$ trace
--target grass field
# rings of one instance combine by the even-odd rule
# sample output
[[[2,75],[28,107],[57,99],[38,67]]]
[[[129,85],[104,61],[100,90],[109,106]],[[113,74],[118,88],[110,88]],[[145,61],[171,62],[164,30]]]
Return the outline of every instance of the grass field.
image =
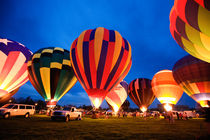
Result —
[[[178,140],[183,139],[188,140],[200,138],[203,139],[207,139],[206,125],[203,119],[191,120],[175,120],[175,124],[169,124],[166,120],[162,119],[154,120],[156,119],[151,119],[145,120],[141,118],[120,118],[98,119],[84,118],[80,121],[60,122],[52,122],[48,116],[42,115],[36,115],[28,119],[18,117],[7,120],[3,119],[0,119],[0,140],[17,139],[25,140],[32,139],[41,139],[39,140],[47,139],[45,140],[64,139],[107,139],[148,139],[153,140],[158,139],[162,140],[169,139],[174,139]]]

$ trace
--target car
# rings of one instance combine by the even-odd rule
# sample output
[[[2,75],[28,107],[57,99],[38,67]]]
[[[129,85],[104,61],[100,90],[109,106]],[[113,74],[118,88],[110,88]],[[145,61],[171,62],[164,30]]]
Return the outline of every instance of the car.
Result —
[[[7,119],[8,118],[12,116],[25,116],[25,118],[27,118],[31,116],[32,115],[34,115],[35,111],[35,107],[34,105],[18,104],[7,104],[3,106],[0,109],[0,116],[2,116]]]
[[[74,107],[70,107],[72,108],[65,108],[62,110],[57,110],[52,113],[51,119],[52,121],[59,120],[63,120],[67,122],[70,120],[76,119],[77,120],[81,120],[82,114],[82,112],[76,111],[78,110]]]

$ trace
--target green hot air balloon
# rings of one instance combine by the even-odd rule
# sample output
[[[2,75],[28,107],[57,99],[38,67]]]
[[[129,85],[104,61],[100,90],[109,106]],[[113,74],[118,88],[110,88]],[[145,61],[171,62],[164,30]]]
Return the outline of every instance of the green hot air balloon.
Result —
[[[66,50],[61,48],[55,47],[48,47],[50,48],[45,48],[41,49],[34,53],[34,54],[28,63],[29,79],[32,84],[34,87],[38,92],[45,100],[47,104],[47,107],[54,107],[60,98],[72,88],[77,81],[77,79],[75,75],[74,74],[72,66],[71,67],[70,56],[69,51]]]

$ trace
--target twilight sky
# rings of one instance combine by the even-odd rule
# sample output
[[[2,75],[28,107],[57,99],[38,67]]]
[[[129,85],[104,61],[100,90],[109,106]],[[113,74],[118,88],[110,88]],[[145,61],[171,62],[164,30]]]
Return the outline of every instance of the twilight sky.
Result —
[[[119,31],[122,36],[130,42],[132,50],[132,59],[133,61],[131,69],[125,79],[129,83],[136,78],[147,78],[152,79],[153,75],[157,72],[164,69],[169,69],[171,70],[175,62],[187,54],[182,48],[178,46],[172,37],[169,30],[169,13],[174,1],[172,0],[109,0],[0,0],[0,36],[6,38],[17,41],[23,44],[33,52],[37,51],[38,49],[51,46],[64,48],[70,50],[71,43],[77,38],[82,31],[99,27],[104,27],[108,29],[113,29]],[[83,104],[90,105],[89,99],[83,88],[81,87],[78,81],[75,86],[65,95],[61,99],[58,103],[62,105],[66,104],[83,105]],[[42,98],[28,81],[26,84],[22,86],[18,92],[14,97],[18,98],[30,96],[34,99],[42,99]],[[191,107],[195,107],[195,102],[189,96],[184,93],[178,104],[188,105]],[[155,107],[160,102],[156,99],[150,107]],[[138,107],[129,99],[132,107]],[[104,102],[101,107],[107,107],[106,103]]]

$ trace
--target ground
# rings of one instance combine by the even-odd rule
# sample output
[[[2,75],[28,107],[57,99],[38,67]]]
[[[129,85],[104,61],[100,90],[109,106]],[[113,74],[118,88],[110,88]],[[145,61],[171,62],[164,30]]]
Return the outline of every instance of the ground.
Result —
[[[0,140],[17,139],[22,139],[20,140],[29,139],[51,140],[62,139],[68,139],[72,140],[77,139],[95,139],[133,139],[146,139],[153,140],[158,139],[162,140],[167,139],[174,139],[178,140],[185,139],[185,140],[192,139],[207,139],[206,125],[204,119],[179,120],[175,120],[175,124],[169,124],[167,120],[161,119],[149,119],[145,120],[142,118],[120,118],[98,119],[84,118],[80,121],[60,122],[59,121],[55,122],[51,121],[49,116],[42,115],[35,115],[29,119],[18,117],[12,118],[7,120],[3,119],[0,119]]]

